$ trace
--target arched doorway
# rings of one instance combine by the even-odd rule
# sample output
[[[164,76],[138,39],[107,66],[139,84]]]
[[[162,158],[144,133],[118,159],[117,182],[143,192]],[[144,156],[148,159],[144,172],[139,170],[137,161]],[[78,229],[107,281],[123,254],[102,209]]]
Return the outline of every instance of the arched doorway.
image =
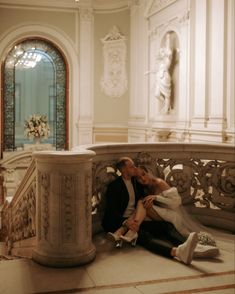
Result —
[[[50,42],[44,39],[34,38],[29,38],[18,43],[11,49],[4,62],[2,70],[3,78],[3,103],[2,108],[3,112],[2,151],[12,151],[23,148],[24,144],[30,143],[30,138],[25,135],[25,121],[34,115],[46,117],[50,130],[49,135],[45,137],[43,142],[52,144],[58,150],[63,150],[68,148],[67,107],[67,67],[65,59],[59,49]]]

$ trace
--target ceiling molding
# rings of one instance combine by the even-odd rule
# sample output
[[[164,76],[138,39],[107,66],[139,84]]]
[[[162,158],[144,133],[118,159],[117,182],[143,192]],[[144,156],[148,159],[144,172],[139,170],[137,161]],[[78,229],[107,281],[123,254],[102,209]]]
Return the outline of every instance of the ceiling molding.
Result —
[[[21,7],[19,6],[26,7],[24,6],[31,7],[39,7],[58,8],[77,9],[81,8],[88,7],[92,8],[97,11],[105,11],[114,10],[127,9],[129,6],[129,1],[127,0],[80,0],[76,2],[75,0],[0,0],[0,6],[4,5],[5,6],[16,6]]]

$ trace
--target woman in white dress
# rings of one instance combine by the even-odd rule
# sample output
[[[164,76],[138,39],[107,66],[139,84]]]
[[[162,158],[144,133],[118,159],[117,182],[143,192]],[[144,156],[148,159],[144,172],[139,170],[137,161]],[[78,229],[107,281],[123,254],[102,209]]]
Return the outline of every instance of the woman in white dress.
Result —
[[[219,249],[231,250],[234,243],[234,236],[205,227],[187,213],[182,204],[182,200],[175,187],[171,187],[162,179],[154,176],[143,166],[138,167],[138,174],[137,179],[146,189],[146,195],[142,201],[136,208],[140,210],[136,215],[142,215],[142,219],[145,216],[155,220],[162,219],[172,223],[180,234],[186,237],[192,232],[197,232],[199,241],[194,253],[194,257],[201,258],[199,257],[210,258],[218,256],[220,252]]]

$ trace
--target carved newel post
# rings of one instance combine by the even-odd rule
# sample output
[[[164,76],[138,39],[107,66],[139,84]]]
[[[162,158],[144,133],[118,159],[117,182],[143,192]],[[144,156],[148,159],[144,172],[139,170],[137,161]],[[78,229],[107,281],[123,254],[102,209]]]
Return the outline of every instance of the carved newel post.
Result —
[[[35,152],[33,155],[36,160],[37,178],[37,203],[36,214],[37,224],[36,237],[37,235],[36,247],[33,253],[33,260],[43,265],[55,267],[68,267],[88,263],[94,259],[96,251],[92,241],[91,190],[92,163],[91,159],[96,154],[92,151],[79,152],[59,151],[43,151],[41,152]]]

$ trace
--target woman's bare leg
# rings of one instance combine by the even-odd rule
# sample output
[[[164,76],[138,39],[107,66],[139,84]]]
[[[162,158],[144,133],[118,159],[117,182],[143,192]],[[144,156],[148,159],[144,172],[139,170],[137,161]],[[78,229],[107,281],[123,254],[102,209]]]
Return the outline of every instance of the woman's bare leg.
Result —
[[[158,221],[163,220],[159,215],[156,210],[152,207],[148,209],[147,210],[147,216],[151,218],[153,220],[154,220]]]
[[[127,220],[127,224],[129,220],[130,221],[134,222],[134,226],[130,229],[127,232],[124,236],[121,236],[121,240],[122,239],[127,242],[131,243],[131,245],[135,247],[138,236],[138,232],[140,224],[142,223],[146,216],[146,210],[143,205],[142,200],[139,200],[134,214]]]
[[[126,224],[127,228],[128,227],[131,225],[133,231],[138,231],[137,227],[139,227],[141,223],[142,223],[146,216],[146,210],[143,205],[142,200],[139,200],[137,203],[136,209],[134,213],[124,222],[124,226]],[[136,227],[136,229],[133,228]],[[134,226],[133,224],[134,221]]]
[[[134,220],[138,222],[139,226],[142,223],[145,218],[147,214],[146,209],[144,208],[142,200],[139,200],[137,204],[136,211],[135,210]]]

